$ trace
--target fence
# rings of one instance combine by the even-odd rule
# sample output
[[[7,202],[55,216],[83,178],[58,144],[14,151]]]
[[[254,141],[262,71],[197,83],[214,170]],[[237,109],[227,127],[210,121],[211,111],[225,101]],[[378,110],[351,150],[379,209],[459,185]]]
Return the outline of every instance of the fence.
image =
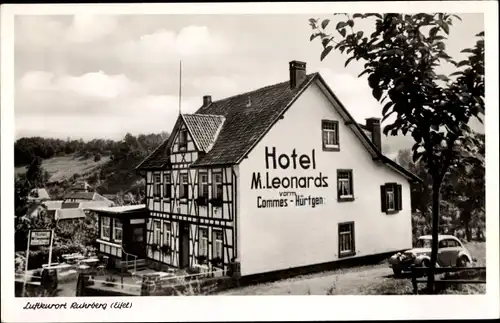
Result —
[[[486,279],[460,279],[436,278],[434,281],[433,291],[437,286],[444,287],[447,285],[474,284],[486,284]],[[418,284],[427,283],[427,278],[423,278],[421,277],[427,275],[430,270],[430,267],[411,267],[411,278],[413,290],[413,294],[418,294]],[[481,271],[485,271],[487,267],[435,267],[435,273],[438,274],[455,272],[460,274],[469,271],[477,271],[478,274],[481,275]]]
[[[162,275],[161,273],[138,276],[125,276],[121,275],[119,281],[111,276],[104,279],[98,279],[88,274],[80,274],[78,279],[77,288],[77,296],[160,296],[183,295],[203,295],[210,294],[237,285],[237,278],[233,277],[227,277],[225,269],[216,271],[184,275]]]

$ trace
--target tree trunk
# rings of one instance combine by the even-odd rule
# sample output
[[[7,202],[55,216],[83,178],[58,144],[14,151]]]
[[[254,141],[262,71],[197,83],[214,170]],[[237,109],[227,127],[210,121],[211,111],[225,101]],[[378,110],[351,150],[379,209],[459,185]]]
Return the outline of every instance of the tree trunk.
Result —
[[[428,274],[428,279],[427,288],[429,293],[433,294],[434,292],[435,270],[437,261],[438,241],[439,226],[440,208],[440,190],[442,181],[438,179],[433,179],[432,204],[432,245],[430,266]]]
[[[472,240],[472,231],[469,223],[467,221],[465,224],[466,238],[468,242],[471,242]]]

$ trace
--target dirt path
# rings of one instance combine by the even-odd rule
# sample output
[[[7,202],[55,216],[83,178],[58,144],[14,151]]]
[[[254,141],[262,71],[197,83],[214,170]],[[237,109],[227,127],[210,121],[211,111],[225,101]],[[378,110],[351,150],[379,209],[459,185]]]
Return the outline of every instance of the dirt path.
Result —
[[[360,290],[367,288],[375,282],[379,283],[382,279],[393,279],[391,270],[385,263],[380,265],[360,267],[351,269],[331,271],[309,275],[301,276],[276,282],[261,284],[234,289],[222,293],[219,295],[316,295],[336,294],[343,295],[358,295]]]

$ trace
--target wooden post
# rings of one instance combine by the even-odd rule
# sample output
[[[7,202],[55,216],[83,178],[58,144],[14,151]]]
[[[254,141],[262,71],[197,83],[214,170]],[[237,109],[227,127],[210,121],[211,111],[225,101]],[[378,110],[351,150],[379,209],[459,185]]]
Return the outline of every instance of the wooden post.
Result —
[[[29,254],[31,235],[31,230],[29,230],[28,235],[27,247],[25,261],[25,269],[23,282],[22,297],[26,296],[25,295],[25,291],[27,279],[28,264],[29,258]]]
[[[418,286],[417,282],[416,273],[415,267],[412,267],[411,271],[412,275],[412,280],[413,292],[414,294],[418,294]]]
[[[48,269],[49,267],[50,269],[51,263],[52,254],[53,244],[54,235],[54,231],[52,228],[51,232],[51,236],[49,250]]]

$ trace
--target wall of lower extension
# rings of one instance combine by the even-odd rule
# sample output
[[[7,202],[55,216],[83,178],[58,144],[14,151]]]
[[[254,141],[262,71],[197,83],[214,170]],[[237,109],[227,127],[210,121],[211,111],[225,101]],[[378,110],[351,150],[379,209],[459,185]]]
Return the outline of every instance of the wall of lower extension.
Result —
[[[248,155],[239,165],[240,179],[238,185],[238,248],[242,276],[250,275],[335,261],[341,259],[378,254],[411,247],[411,216],[410,187],[407,179],[384,164],[376,163],[358,138],[347,126],[335,109],[332,101],[318,85],[312,84],[305,91]],[[402,184],[402,210],[394,214],[382,212],[380,186],[389,182]],[[354,200],[341,202],[337,200],[337,169],[347,169],[352,171],[352,179]],[[322,120],[338,121],[339,151],[323,151]],[[353,253],[346,257],[341,257],[339,249],[339,226],[343,223],[352,223]],[[347,234],[340,239],[349,239]]]

